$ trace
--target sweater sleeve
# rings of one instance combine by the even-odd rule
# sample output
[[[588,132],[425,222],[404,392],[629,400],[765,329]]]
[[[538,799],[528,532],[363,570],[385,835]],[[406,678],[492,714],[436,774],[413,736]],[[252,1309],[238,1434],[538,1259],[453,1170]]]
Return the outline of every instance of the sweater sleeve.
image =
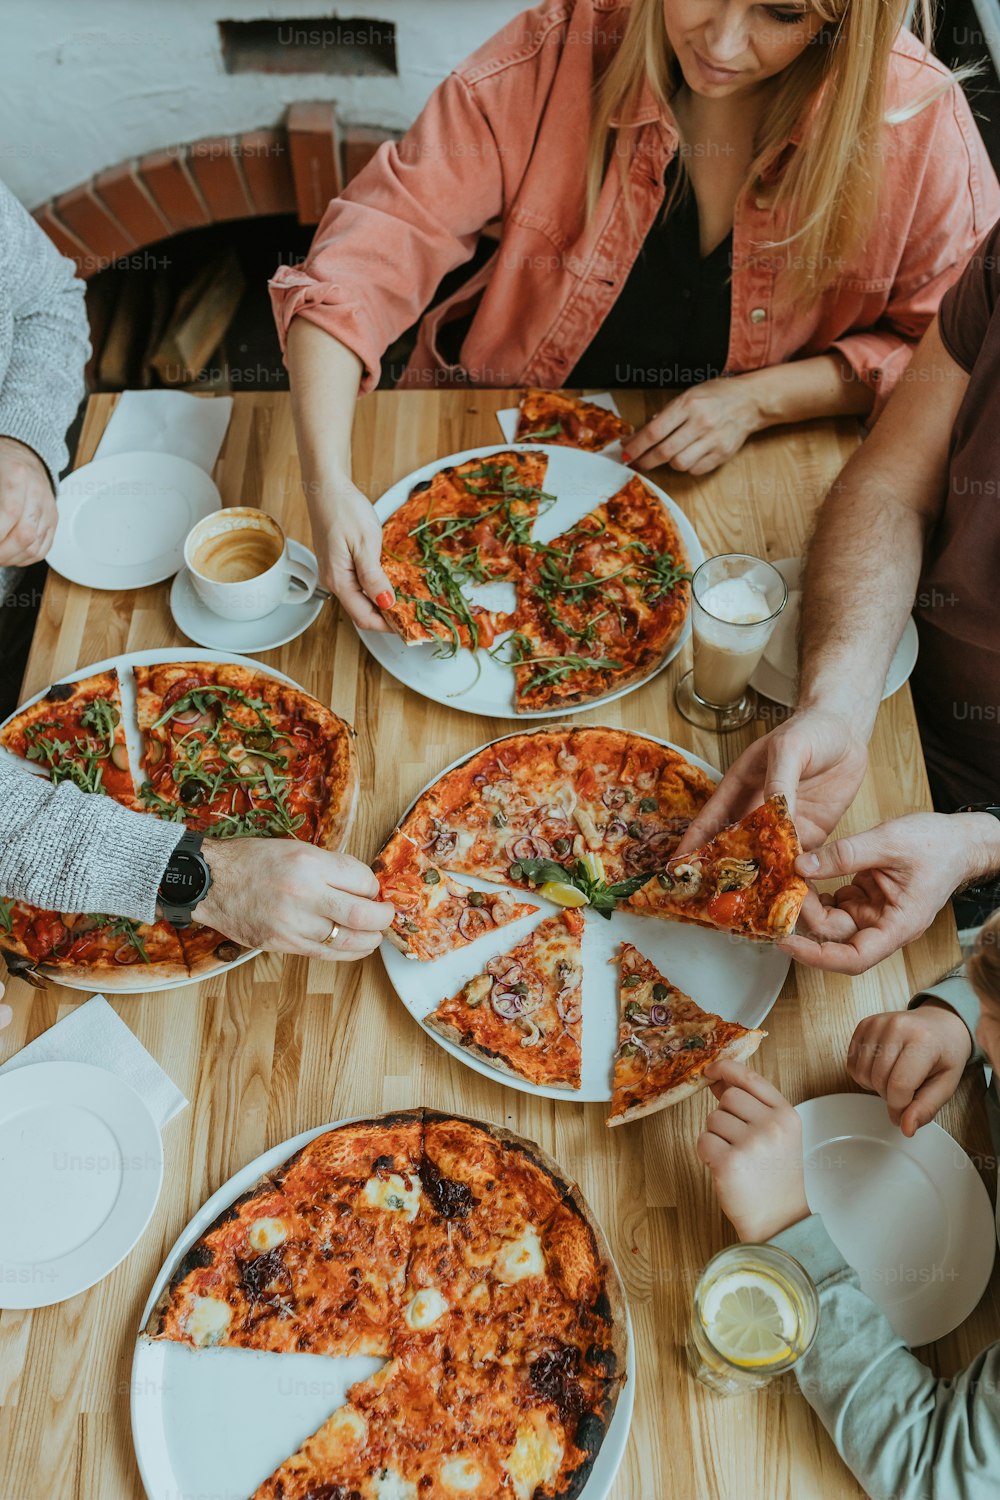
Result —
[[[934,999],[946,1005],[955,1012],[966,1025],[972,1039],[972,1052],[969,1065],[978,1064],[988,1066],[986,1058],[978,1044],[976,1034],[980,1008],[978,998],[963,970],[947,976],[942,980],[915,995],[909,1002],[908,1009],[915,1009],[927,1000]]]
[[[169,858],[184,832],[183,826],[130,811],[105,796],[83,794],[69,782],[54,786],[39,776],[18,771],[0,761],[0,895],[65,913],[91,912],[149,922],[154,921],[157,889]]]
[[[820,1326],[812,1347],[795,1368],[799,1385],[862,1487],[873,1500],[995,1500],[1000,1462],[1000,1343],[991,1344],[964,1370],[952,1378],[938,1378],[908,1350],[879,1309],[862,1290],[857,1276],[831,1241],[820,1217],[813,1215],[773,1237],[771,1243],[791,1253],[810,1274],[820,1295]]]
[[[90,351],[83,282],[76,276],[73,263],[62,255],[11,192],[0,183],[0,253],[13,321],[13,340],[8,364],[0,385],[0,434],[20,441],[37,453],[48,469],[54,489],[68,458],[64,437],[84,394],[83,368]]]

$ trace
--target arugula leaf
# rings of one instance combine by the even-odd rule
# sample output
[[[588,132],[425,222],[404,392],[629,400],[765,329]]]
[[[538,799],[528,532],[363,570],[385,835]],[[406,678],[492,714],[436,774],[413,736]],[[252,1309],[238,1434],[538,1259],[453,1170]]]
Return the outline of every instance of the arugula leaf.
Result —
[[[563,436],[563,429],[561,423],[557,422],[547,428],[531,431],[522,435],[519,441],[537,441],[551,437]]]
[[[11,935],[13,930],[12,912],[15,904],[13,900],[6,900],[0,896],[0,928],[6,935]]]

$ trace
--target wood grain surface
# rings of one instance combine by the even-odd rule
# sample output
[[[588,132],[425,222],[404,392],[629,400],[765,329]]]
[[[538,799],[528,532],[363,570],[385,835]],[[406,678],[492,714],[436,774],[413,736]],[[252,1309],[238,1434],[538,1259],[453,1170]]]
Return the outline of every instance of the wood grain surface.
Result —
[[[682,1347],[694,1283],[709,1257],[732,1240],[693,1148],[711,1101],[706,1092],[648,1120],[609,1132],[603,1106],[539,1100],[487,1080],[454,1060],[414,1023],[391,991],[379,957],[349,966],[266,955],[220,979],[149,996],[111,998],[113,1007],[191,1101],[164,1130],[166,1177],[154,1219],[127,1260],[92,1290],[52,1309],[0,1313],[0,1495],[7,1500],[130,1500],[143,1494],[132,1450],[129,1409],[132,1350],[144,1301],[164,1256],[194,1210],[246,1161],[303,1129],[354,1114],[422,1104],[502,1123],[538,1142],[578,1179],[608,1234],[630,1299],[637,1343],[638,1373],[633,1433],[611,1500],[847,1500],[862,1494],[793,1383],[736,1399],[715,1398],[689,1378]],[[463,714],[417,696],[386,675],[367,654],[350,624],[330,604],[303,638],[262,656],[356,725],[363,789],[351,850],[368,861],[401,810],[432,774],[463,752],[516,726]],[[776,559],[802,552],[815,508],[859,438],[852,421],[828,421],[762,434],[715,474],[697,481],[662,470],[654,476],[690,516],[708,554],[737,549]],[[904,1003],[956,961],[957,947],[950,911],[906,951],[855,980],[794,968],[767,1023],[770,1034],[755,1062],[793,1101],[851,1087],[843,1067],[847,1044],[859,1017]],[[493,412],[512,403],[512,392],[377,393],[361,402],[355,432],[355,480],[373,497],[420,464],[474,445],[501,441]],[[26,697],[74,669],[127,650],[185,645],[168,612],[168,584],[129,593],[93,592],[50,575],[24,685]],[[239,394],[215,474],[225,503],[263,506],[308,541],[288,397],[281,394]],[[908,687],[882,706],[874,735],[870,772],[843,826],[852,831],[930,804]],[[666,673],[624,699],[578,719],[653,731],[724,768],[764,725],[722,740],[693,730],[673,708],[673,684],[690,663],[688,647]],[[63,987],[37,992],[16,980],[8,987],[15,1021],[0,1037],[1,1062],[87,998]],[[927,1355],[944,1374],[960,1368],[1000,1327],[996,1277],[975,1316]],[[986,1166],[990,1152],[978,1079],[965,1083],[942,1121]],[[91,399],[78,460],[89,460],[116,400],[105,395]],[[637,424],[655,409],[654,397],[623,391],[620,410]]]

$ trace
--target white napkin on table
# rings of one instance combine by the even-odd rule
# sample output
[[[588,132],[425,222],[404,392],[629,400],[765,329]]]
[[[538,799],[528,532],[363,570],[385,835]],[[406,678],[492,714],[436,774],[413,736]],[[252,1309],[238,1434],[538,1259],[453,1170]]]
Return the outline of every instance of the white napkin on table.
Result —
[[[96,450],[95,459],[130,452],[159,452],[186,459],[211,474],[228,428],[233,402],[231,397],[202,398],[178,391],[129,391],[121,395]]]
[[[498,422],[506,442],[513,443],[519,411],[518,407],[500,409],[496,414]],[[614,398],[609,392],[588,396],[584,399],[617,415],[621,415]],[[601,450],[601,456],[605,456],[619,462],[623,461],[623,457],[620,439],[615,439]]]
[[[189,1102],[102,996],[97,995],[59,1021],[0,1067],[0,1075],[23,1066],[50,1061],[65,1061],[89,1064],[118,1075],[140,1095],[160,1129],[186,1106]]]

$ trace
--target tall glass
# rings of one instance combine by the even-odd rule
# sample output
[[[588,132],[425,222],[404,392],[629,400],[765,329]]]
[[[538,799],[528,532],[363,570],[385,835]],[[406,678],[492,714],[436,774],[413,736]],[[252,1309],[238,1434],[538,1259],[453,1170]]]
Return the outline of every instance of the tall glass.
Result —
[[[810,1348],[819,1324],[819,1304],[815,1285],[800,1263],[784,1251],[769,1245],[739,1244],[722,1251],[709,1262],[696,1286],[687,1349],[690,1366],[697,1379],[719,1394],[730,1395],[763,1387],[774,1377],[791,1369]],[[753,1329],[753,1318],[764,1316],[763,1329]]]
[[[692,579],[692,618],[694,667],[679,681],[674,699],[682,715],[700,728],[729,733],[747,723],[755,716],[757,699],[748,683],[769,641],[788,596],[785,579],[770,563],[750,555],[733,553],[710,558],[697,569]]]

